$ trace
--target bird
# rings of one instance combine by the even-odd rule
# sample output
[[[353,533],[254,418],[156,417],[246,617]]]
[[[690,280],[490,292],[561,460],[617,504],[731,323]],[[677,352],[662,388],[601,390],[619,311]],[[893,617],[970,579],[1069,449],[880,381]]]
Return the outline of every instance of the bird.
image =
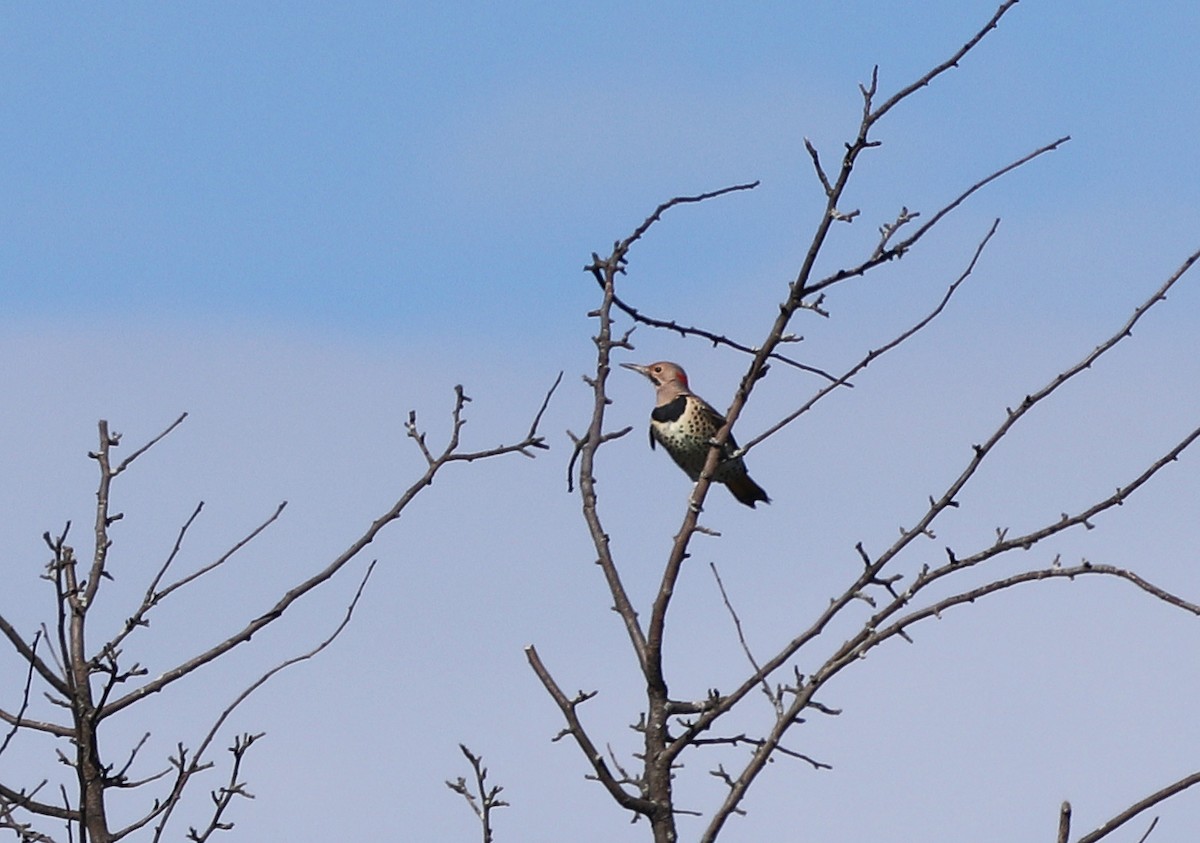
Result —
[[[690,391],[686,374],[680,366],[667,360],[645,365],[621,363],[621,367],[640,373],[649,379],[656,389],[656,405],[651,414],[650,432],[650,447],[661,444],[679,467],[694,481],[698,479],[707,459],[712,440],[725,423],[724,417],[704,400]],[[725,485],[738,501],[753,509],[758,502],[771,503],[768,495],[750,476],[741,456],[733,456],[738,447],[731,434],[721,448],[721,456],[712,480]]]

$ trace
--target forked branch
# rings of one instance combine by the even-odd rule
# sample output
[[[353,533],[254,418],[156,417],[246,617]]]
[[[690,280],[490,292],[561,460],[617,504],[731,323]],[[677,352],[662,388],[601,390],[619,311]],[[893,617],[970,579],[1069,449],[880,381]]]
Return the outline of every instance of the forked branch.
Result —
[[[464,744],[459,744],[460,750],[467,759],[473,771],[473,784],[468,784],[465,778],[459,777],[453,781],[446,781],[446,785],[453,791],[461,795],[480,821],[482,836],[482,843],[493,843],[492,813],[496,808],[507,807],[509,803],[499,798],[499,794],[503,791],[503,787],[498,785],[489,787],[487,783],[488,770],[483,764],[481,756],[474,755]]]

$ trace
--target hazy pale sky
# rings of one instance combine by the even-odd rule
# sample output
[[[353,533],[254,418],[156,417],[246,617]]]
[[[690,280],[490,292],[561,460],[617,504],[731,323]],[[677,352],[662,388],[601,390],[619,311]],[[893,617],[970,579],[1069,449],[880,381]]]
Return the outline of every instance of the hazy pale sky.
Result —
[[[643,688],[565,481],[568,437],[586,424],[595,284],[580,269],[669,197],[759,179],[759,189],[670,213],[634,251],[622,292],[649,312],[762,341],[824,203],[801,140],[810,137],[831,166],[858,126],[860,84],[877,64],[884,96],[946,58],[994,12],[993,1],[838,3],[382,4],[243,3],[7,6],[0,14],[0,352],[0,435],[7,444],[0,531],[8,556],[1,610],[29,635],[53,610],[40,535],[73,520],[76,547],[87,547],[97,418],[141,443],[186,409],[192,418],[119,481],[108,622],[125,618],[198,500],[207,506],[179,565],[193,568],[218,555],[286,499],[287,514],[226,573],[166,605],[128,651],[154,674],[223,638],[341,551],[424,467],[402,424],[414,408],[433,442],[444,437],[456,382],[470,394],[468,448],[520,438],[552,378],[567,373],[544,422],[550,453],[450,468],[370,550],[381,561],[351,627],[323,657],[279,676],[241,709],[230,729],[269,733],[249,754],[243,776],[257,799],[232,808],[236,840],[477,840],[474,817],[442,781],[468,773],[457,743],[481,752],[512,806],[496,815],[497,842],[648,840],[592,781],[575,747],[550,741],[562,723],[522,657],[533,642],[565,688],[601,691],[583,712],[597,739],[629,757]],[[928,311],[997,216],[1003,223],[974,275],[931,329],[866,371],[859,384],[750,454],[751,469],[775,502],[752,513],[715,489],[705,517],[724,537],[701,541],[680,585],[669,644],[681,697],[732,686],[746,669],[706,564],[716,562],[756,649],[789,640],[858,570],[854,542],[884,548],[957,473],[1010,407],[1104,339],[1200,242],[1197,5],[1027,0],[964,63],[884,120],[847,197],[863,214],[834,235],[824,266],[858,259],[902,205],[928,214],[988,172],[1063,134],[1070,143],[983,191],[902,261],[829,297],[830,318],[798,317],[802,360],[839,370]],[[949,614],[847,671],[821,700],[845,713],[798,727],[790,745],[834,766],[820,773],[782,759],[766,773],[723,839],[1002,841],[1053,837],[1059,802],[1072,799],[1080,833],[1200,764],[1194,706],[1200,623],[1118,582],[1036,584]],[[986,547],[997,527],[1030,528],[1109,494],[1198,424],[1197,279],[1188,280],[1112,355],[1002,445],[923,554]],[[636,601],[647,607],[691,485],[641,433],[653,397],[644,382],[624,371],[612,379],[612,423],[640,429],[601,452],[601,490],[619,564]],[[1083,558],[1133,567],[1158,584],[1200,599],[1199,456],[1188,453],[1120,511],[992,572]],[[355,589],[359,565],[240,652],[112,727],[113,738],[153,732],[139,772],[155,773],[178,740],[194,745],[226,701],[261,670],[325,637]],[[745,360],[643,327],[630,360],[677,359],[711,403],[726,407]],[[802,402],[816,382],[777,371],[738,424],[747,439]],[[61,774],[51,745],[27,741],[0,757],[0,780],[17,787]],[[1195,840],[1198,795],[1167,804],[1151,843]],[[721,787],[700,758],[680,774],[681,807],[709,811]],[[22,666],[8,654],[0,706],[17,708]],[[193,785],[194,823],[225,770]]]

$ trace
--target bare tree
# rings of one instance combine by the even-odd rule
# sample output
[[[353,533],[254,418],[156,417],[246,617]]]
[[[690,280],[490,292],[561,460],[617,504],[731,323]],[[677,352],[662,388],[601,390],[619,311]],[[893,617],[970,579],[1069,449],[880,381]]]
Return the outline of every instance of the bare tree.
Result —
[[[1200,437],[1200,428],[1187,432],[1135,475],[1115,479],[1116,491],[1017,535],[999,528],[989,545],[970,548],[945,547],[940,564],[919,561],[918,540],[935,540],[934,527],[976,477],[982,465],[1034,408],[1053,400],[1061,389],[1126,340],[1147,311],[1158,305],[1200,256],[1195,252],[1089,353],[1046,383],[1015,398],[989,436],[973,446],[959,471],[888,547],[871,552],[861,542],[852,549],[860,566],[823,610],[806,621],[768,654],[754,654],[741,637],[748,666],[735,689],[683,700],[671,692],[671,666],[664,660],[664,639],[680,574],[695,536],[715,532],[701,522],[707,495],[733,428],[769,370],[822,379],[807,400],[730,455],[738,458],[780,433],[834,392],[850,386],[869,364],[906,342],[937,318],[971,273],[997,229],[998,220],[980,237],[971,259],[922,319],[831,373],[798,360],[788,349],[796,316],[803,312],[829,316],[826,291],[879,270],[918,247],[933,228],[989,183],[1065,144],[1070,138],[1058,138],[978,180],[929,215],[904,208],[880,226],[878,242],[858,260],[821,275],[817,269],[835,226],[857,220],[860,211],[843,205],[859,157],[880,144],[872,133],[888,114],[962,62],[1016,4],[1006,0],[980,30],[942,63],[890,96],[880,98],[877,69],[861,89],[862,117],[835,170],[828,170],[814,144],[804,142],[826,204],[801,263],[759,342],[738,341],[718,329],[683,325],[674,318],[649,316],[618,288],[635,246],[670,210],[756,187],[750,183],[666,201],[605,256],[594,255],[586,269],[598,286],[595,370],[585,378],[592,392],[592,413],[585,432],[576,436],[568,483],[577,477],[581,508],[600,567],[646,691],[635,726],[644,746],[633,758],[621,759],[584,723],[585,704],[596,692],[568,693],[533,645],[527,649],[528,662],[558,707],[565,724],[558,737],[571,739],[584,755],[588,776],[597,780],[620,807],[648,822],[655,843],[677,841],[677,817],[696,797],[678,798],[676,771],[687,763],[705,764],[726,787],[723,798],[703,812],[702,843],[716,840],[770,760],[784,754],[818,767],[823,764],[787,746],[788,735],[806,716],[838,714],[819,700],[828,683],[886,640],[908,637],[909,628],[950,610],[1026,583],[1100,576],[1124,581],[1167,605],[1200,616],[1200,606],[1156,586],[1131,569],[1090,563],[1022,566],[1015,554],[1068,531],[1085,528],[1133,495]],[[597,494],[601,448],[628,433],[631,428],[609,429],[608,378],[617,359],[632,348],[631,335],[637,325],[669,331],[745,354],[750,359],[681,517],[648,613],[644,616],[626,591]],[[1198,773],[1167,786],[1079,840],[1094,842],[1156,803],[1200,780]],[[753,716],[745,703],[761,693],[770,701],[771,718],[751,733],[731,724]],[[733,768],[704,759],[705,751],[718,746],[747,748]],[[979,585],[979,574],[995,571],[1000,558],[1021,567],[1016,574],[991,574]],[[741,622],[714,567],[713,574],[740,637]],[[1064,805],[1058,839],[1070,840],[1070,809]],[[817,668],[801,673],[799,657]]]
[[[299,600],[324,585],[362,556],[364,550],[448,465],[514,454],[532,455],[546,446],[537,428],[555,387],[551,387],[526,434],[512,443],[484,450],[466,450],[460,443],[467,397],[460,385],[455,390],[450,430],[444,448],[432,448],[411,412],[404,428],[426,461],[425,471],[336,557],[302,581],[289,584],[272,605],[216,641],[196,640],[194,654],[174,664],[154,671],[129,654],[144,646],[153,613],[200,579],[215,574],[281,517],[285,502],[213,561],[182,574],[174,569],[182,548],[204,505],[199,503],[179,530],[174,545],[147,582],[144,594],[115,629],[104,627],[104,616],[95,612],[104,597],[121,595],[105,587],[116,575],[130,572],[114,552],[114,525],[125,517],[113,505],[116,482],[130,467],[184,422],[186,413],[118,463],[115,453],[122,439],[101,420],[98,448],[89,454],[99,471],[90,553],[82,557],[70,542],[71,522],[58,533],[43,536],[51,557],[43,576],[52,588],[50,611],[40,629],[23,633],[0,612],[0,631],[28,668],[18,708],[0,708],[0,719],[9,726],[0,744],[0,756],[17,741],[43,742],[71,772],[62,782],[15,780],[10,773],[0,785],[0,829],[12,830],[21,841],[65,840],[98,843],[120,840],[145,828],[148,839],[164,839],[190,783],[215,764],[211,751],[230,715],[250,695],[281,670],[319,654],[346,628],[375,562],[362,566],[358,589],[341,619],[317,647],[283,661],[248,683],[219,711],[205,734],[194,744],[178,737],[174,753],[154,764],[153,772],[141,773],[148,732],[132,746],[115,745],[102,737],[102,728],[158,693],[209,668],[281,618]],[[205,841],[234,825],[228,815],[236,797],[250,797],[242,770],[244,758],[262,733],[243,733],[232,737],[228,779],[212,789],[207,821],[186,831],[186,840]],[[52,714],[41,719],[30,716],[31,702],[43,696]],[[134,817],[117,825],[116,817]]]

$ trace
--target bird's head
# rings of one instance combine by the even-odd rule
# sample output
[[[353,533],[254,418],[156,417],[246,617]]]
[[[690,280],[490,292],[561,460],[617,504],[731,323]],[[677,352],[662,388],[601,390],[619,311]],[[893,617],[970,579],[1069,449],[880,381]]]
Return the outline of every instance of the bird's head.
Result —
[[[681,367],[674,363],[666,361],[661,361],[647,365],[625,363],[619,364],[624,368],[637,372],[647,377],[660,392],[665,389],[681,393],[688,393],[688,382],[687,375]]]

